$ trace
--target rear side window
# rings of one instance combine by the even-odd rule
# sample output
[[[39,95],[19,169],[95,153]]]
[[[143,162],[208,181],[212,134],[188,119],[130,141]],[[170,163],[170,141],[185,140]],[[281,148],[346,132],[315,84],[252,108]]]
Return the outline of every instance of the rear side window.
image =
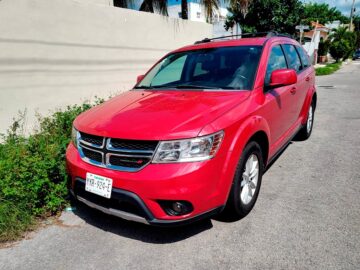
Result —
[[[304,70],[305,69],[311,65],[309,59],[309,58],[307,54],[304,49],[298,46],[296,46],[296,48],[300,56],[303,66]]]
[[[265,85],[267,85],[270,83],[271,73],[276,70],[281,69],[286,69],[287,67],[287,65],[285,57],[282,48],[281,49],[280,45],[277,45],[272,48],[268,62],[267,67],[265,79]]]
[[[294,69],[298,74],[302,69],[302,67],[300,58],[294,46],[289,44],[285,44],[284,46],[283,44],[284,51],[288,60],[289,68]]]

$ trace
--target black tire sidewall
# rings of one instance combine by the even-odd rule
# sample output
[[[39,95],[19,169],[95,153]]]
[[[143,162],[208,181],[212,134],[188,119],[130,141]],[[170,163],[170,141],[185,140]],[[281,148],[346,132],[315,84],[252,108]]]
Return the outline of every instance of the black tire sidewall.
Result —
[[[311,136],[313,128],[315,116],[315,105],[313,101],[310,106],[312,106],[312,121],[311,128],[309,132],[307,130],[307,123],[309,115],[309,113],[307,113],[306,123],[303,125],[298,133],[295,137],[294,139],[299,141],[303,141],[308,139]]]
[[[264,165],[262,155],[262,151],[258,143],[254,142],[249,142],[244,149],[238,164],[235,175],[233,180],[233,184],[229,198],[229,203],[232,204],[231,207],[237,216],[242,217],[246,216],[250,212],[254,206],[256,202],[259,192],[261,186],[262,176],[264,169]],[[242,176],[245,166],[247,160],[251,154],[255,154],[259,161],[259,170],[258,181],[256,189],[253,197],[251,201],[247,204],[242,203],[241,198],[240,200],[240,195],[242,188],[241,186]]]

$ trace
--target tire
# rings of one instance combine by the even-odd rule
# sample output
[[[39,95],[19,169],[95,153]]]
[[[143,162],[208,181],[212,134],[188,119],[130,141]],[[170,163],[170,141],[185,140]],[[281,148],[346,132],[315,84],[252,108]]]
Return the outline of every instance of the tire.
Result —
[[[309,108],[307,118],[306,123],[299,131],[295,138],[295,140],[302,141],[307,140],[311,135],[313,127],[314,119],[314,115],[315,111],[314,102],[312,102]]]
[[[262,177],[264,170],[264,165],[261,147],[256,142],[252,141],[246,145],[240,158],[235,174],[230,192],[227,203],[222,216],[228,220],[233,221],[238,220],[246,216],[251,211],[255,204],[258,196],[261,184]],[[253,158],[256,157],[258,164],[258,171],[256,184],[255,182],[255,178],[248,177],[247,175],[252,175],[247,172],[249,168],[249,164],[250,160],[257,161]],[[251,186],[252,197],[247,197],[245,196],[247,188],[249,196],[249,190]],[[253,185],[255,184],[255,188],[253,190]]]

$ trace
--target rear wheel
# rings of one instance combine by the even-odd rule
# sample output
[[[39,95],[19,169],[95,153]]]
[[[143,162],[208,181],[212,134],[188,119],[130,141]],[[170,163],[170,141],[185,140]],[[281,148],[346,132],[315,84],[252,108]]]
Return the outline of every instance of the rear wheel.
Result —
[[[262,155],[262,151],[258,143],[254,142],[250,142],[245,148],[242,154],[237,167],[232,186],[224,213],[227,218],[237,220],[247,215],[251,211],[254,206],[258,196],[261,184],[262,176],[264,169],[264,165]]]
[[[314,103],[312,102],[309,108],[307,118],[306,124],[302,127],[296,136],[295,140],[307,140],[311,135],[313,127],[314,119],[314,111],[315,113]]]

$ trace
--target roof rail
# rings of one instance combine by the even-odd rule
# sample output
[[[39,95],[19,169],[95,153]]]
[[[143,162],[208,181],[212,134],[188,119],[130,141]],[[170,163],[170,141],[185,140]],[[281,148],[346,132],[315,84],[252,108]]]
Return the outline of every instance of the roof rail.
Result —
[[[234,37],[246,38],[257,37],[268,37],[266,38],[275,37],[284,37],[293,38],[291,35],[287,34],[282,34],[275,31],[271,31],[269,32],[263,32],[247,33],[235,35],[231,35],[219,37],[211,38],[204,38],[203,40],[197,41],[193,44],[198,44],[210,42],[214,40],[231,38]]]

